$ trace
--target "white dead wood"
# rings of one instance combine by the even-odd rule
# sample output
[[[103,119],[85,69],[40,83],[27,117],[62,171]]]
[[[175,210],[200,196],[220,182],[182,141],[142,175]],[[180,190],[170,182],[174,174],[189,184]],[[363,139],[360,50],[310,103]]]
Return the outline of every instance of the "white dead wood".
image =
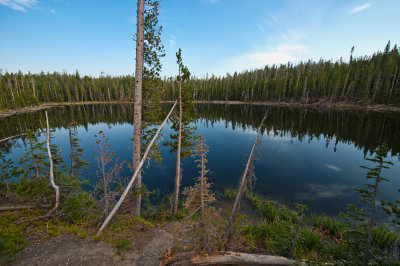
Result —
[[[47,132],[47,148],[50,166],[50,174],[49,172],[50,177],[50,181],[51,185],[55,191],[56,193],[56,200],[55,205],[52,211],[49,212],[51,213],[57,209],[59,205],[60,194],[59,187],[55,184],[54,179],[54,173],[53,169],[54,169],[51,151],[50,148],[50,135],[48,118],[47,111],[45,111],[46,120]]]
[[[159,265],[305,265],[304,263],[278,256],[267,255],[253,254],[234,252],[220,252],[216,255],[204,256],[195,256],[190,252],[176,255],[169,260],[163,262]]]
[[[108,216],[105,220],[97,233],[97,235],[101,234],[101,233],[109,223],[120,207],[122,203],[125,199],[129,191],[134,183],[136,178],[142,167],[153,144],[157,138],[161,130],[165,124],[168,120],[175,107],[177,103],[177,101],[176,101],[165,119],[158,129],[155,135],[152,140],[149,144],[141,160],[132,177],[120,198]]]

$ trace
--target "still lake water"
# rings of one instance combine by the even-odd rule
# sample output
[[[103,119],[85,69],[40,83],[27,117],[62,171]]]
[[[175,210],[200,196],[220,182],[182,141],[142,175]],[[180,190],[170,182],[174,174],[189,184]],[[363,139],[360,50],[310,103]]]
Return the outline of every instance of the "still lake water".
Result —
[[[361,187],[365,182],[365,171],[359,165],[371,166],[371,163],[364,160],[365,156],[371,157],[371,151],[383,142],[388,143],[391,150],[388,159],[395,164],[389,169],[383,171],[382,175],[391,181],[382,185],[380,191],[380,199],[391,200],[399,199],[400,177],[400,113],[360,111],[336,111],[281,107],[269,107],[268,115],[260,149],[260,158],[255,164],[256,181],[254,191],[268,197],[290,205],[297,202],[305,203],[312,211],[336,215],[341,211],[345,211],[349,203],[359,203],[357,194],[353,191],[353,187]],[[235,188],[242,173],[259,125],[268,107],[263,106],[237,105],[196,104],[193,111],[197,128],[196,134],[202,134],[209,146],[208,167],[211,171],[208,175],[215,191],[222,192],[227,188]],[[95,180],[96,164],[93,153],[94,135],[102,129],[110,140],[112,148],[122,161],[132,162],[133,106],[127,104],[123,105],[105,104],[57,107],[49,110],[50,125],[55,129],[54,142],[60,146],[66,165],[69,166],[69,141],[67,125],[72,121],[77,121],[78,136],[81,140],[81,146],[85,149],[83,158],[91,163],[88,168],[82,172],[82,177],[91,181]],[[172,192],[174,184],[176,153],[169,153],[169,148],[160,145],[163,159],[161,164],[151,163],[144,169],[143,182],[151,190],[156,189],[161,196]],[[11,116],[0,119],[0,139],[25,132],[27,129],[38,130],[45,127],[44,111]],[[16,163],[24,151],[23,139],[14,139],[0,145]],[[191,185],[198,172],[191,157],[183,159],[183,173],[182,188]],[[172,132],[169,124],[164,127],[161,141],[168,141]],[[127,167],[123,172],[123,176],[130,176],[130,171]],[[165,104],[163,108],[166,114],[171,105]]]

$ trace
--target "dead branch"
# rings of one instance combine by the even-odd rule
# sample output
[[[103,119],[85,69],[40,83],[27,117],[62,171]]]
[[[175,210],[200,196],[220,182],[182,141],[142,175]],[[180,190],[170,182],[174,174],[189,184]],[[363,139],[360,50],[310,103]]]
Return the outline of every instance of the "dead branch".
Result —
[[[64,215],[60,213],[54,213],[55,209],[53,208],[52,210],[45,215],[35,218],[28,220],[22,220],[16,223],[16,225],[19,225],[25,223],[29,223],[40,220],[53,218],[54,217],[59,217]]]
[[[120,198],[102,225],[96,235],[99,235],[105,228],[111,220],[121,205],[135,181],[136,177],[140,171],[152,146],[160,132],[163,127],[168,120],[177,103],[177,101],[176,100],[173,106],[165,119],[158,129],[155,135],[152,140],[149,144],[145,152],[139,165],[136,169],[134,174],[131,179]]]

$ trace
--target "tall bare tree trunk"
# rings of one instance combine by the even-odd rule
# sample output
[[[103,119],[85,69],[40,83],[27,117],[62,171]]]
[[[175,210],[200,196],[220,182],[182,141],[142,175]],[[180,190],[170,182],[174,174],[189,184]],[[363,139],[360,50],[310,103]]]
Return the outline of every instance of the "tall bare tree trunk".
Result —
[[[47,148],[50,166],[50,174],[49,172],[50,177],[50,181],[51,185],[55,191],[56,195],[55,199],[56,199],[55,205],[52,211],[51,212],[55,211],[58,208],[59,204],[60,195],[59,188],[55,183],[54,181],[53,162],[50,147],[50,138],[49,125],[47,111],[45,113],[46,118],[47,132]]]
[[[175,183],[174,196],[173,209],[173,213],[176,214],[178,209],[180,184],[180,177],[181,169],[180,165],[181,149],[182,126],[182,91],[181,82],[180,69],[180,65],[179,68],[179,126],[178,137],[177,150],[176,171]]]
[[[134,123],[133,146],[133,170],[135,171],[139,166],[141,159],[141,146],[142,102],[142,87],[143,65],[143,52],[144,30],[143,24],[144,18],[144,0],[138,0],[137,5],[137,22],[136,45],[136,63],[135,78],[134,101]],[[140,192],[135,198],[134,203],[134,207],[133,214],[136,216],[140,216],[141,208],[141,197]],[[141,172],[139,172],[136,179],[136,189],[140,189],[142,184],[141,176]]]
[[[266,116],[265,115],[258,129],[257,136],[254,142],[247,162],[244,173],[243,173],[235,200],[231,211],[227,228],[226,233],[226,240],[229,242],[232,236],[232,229],[234,222],[236,214],[239,208],[239,204],[246,186],[246,177],[248,176],[249,172],[250,165],[252,161],[254,151],[258,141],[260,137],[262,127],[264,122],[266,118]]]

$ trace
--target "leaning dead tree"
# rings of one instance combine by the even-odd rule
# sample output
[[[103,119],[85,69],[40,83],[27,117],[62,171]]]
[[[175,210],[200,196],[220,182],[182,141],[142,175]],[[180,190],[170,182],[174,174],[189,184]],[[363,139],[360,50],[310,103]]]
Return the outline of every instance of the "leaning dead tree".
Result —
[[[47,111],[45,111],[46,120],[47,132],[46,130],[47,136],[47,148],[49,160],[50,168],[50,174],[49,172],[51,186],[52,186],[55,191],[56,195],[56,200],[54,208],[51,210],[49,214],[53,212],[58,208],[59,204],[60,194],[59,187],[55,184],[54,177],[54,173],[53,169],[54,169],[51,151],[50,148],[50,134],[48,118]]]
[[[232,236],[232,229],[237,212],[238,211],[240,202],[247,183],[251,183],[251,179],[254,175],[253,169],[254,165],[253,163],[256,159],[254,152],[256,146],[260,146],[262,144],[261,139],[261,130],[268,113],[267,112],[262,121],[259,127],[257,132],[257,136],[253,144],[247,163],[244,171],[240,181],[238,191],[230,215],[225,238],[226,242],[229,242]]]
[[[117,203],[103,223],[96,235],[98,235],[102,233],[102,232],[111,220],[118,210],[125,199],[127,195],[135,181],[136,178],[140,172],[143,165],[153,144],[157,138],[161,130],[165,124],[168,120],[175,107],[177,103],[177,101],[176,101],[165,119],[158,129],[152,140],[149,144],[140,162],[127,186],[121,196]]]

